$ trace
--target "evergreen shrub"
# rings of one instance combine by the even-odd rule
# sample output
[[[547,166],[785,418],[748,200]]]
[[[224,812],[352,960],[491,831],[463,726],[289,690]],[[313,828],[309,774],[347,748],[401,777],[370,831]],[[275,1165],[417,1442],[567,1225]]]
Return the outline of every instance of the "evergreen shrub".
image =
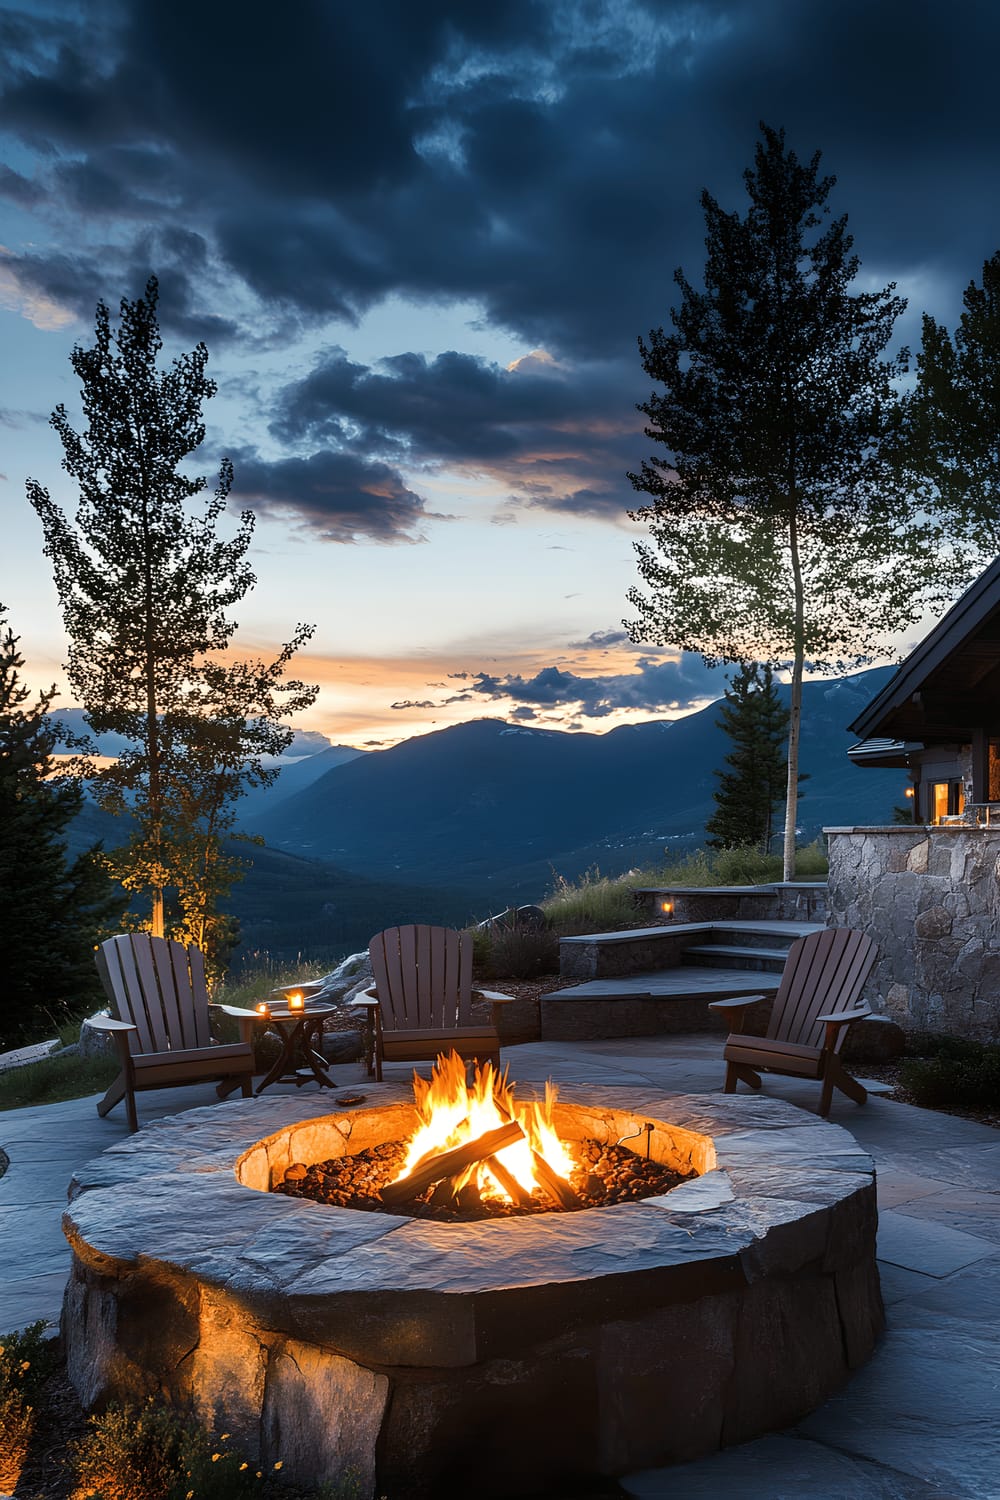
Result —
[[[902,1064],[900,1080],[917,1105],[924,1108],[985,1110],[1000,1109],[1000,1045],[981,1043],[951,1036],[931,1037],[910,1037],[909,1049],[919,1048],[923,1055],[907,1057]]]

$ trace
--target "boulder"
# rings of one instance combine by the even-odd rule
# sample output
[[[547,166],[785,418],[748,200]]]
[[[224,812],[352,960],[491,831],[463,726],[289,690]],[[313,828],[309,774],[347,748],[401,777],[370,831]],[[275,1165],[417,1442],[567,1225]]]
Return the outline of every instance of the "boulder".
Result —
[[[349,1030],[340,1032],[324,1032],[321,1042],[321,1050],[326,1061],[332,1064],[346,1063],[358,1060],[364,1056],[365,1049],[361,1031]]]
[[[82,1020],[77,1046],[79,1055],[84,1057],[110,1056],[115,1054],[116,1050],[113,1034],[96,1029],[89,1022],[98,1016],[105,1017],[110,1013],[106,1009],[95,1013],[93,1017]]]
[[[544,911],[538,905],[523,905],[516,907],[510,907],[478,924],[477,930],[484,931],[520,927],[530,930],[542,930],[548,925]]]
[[[310,998],[312,1002],[326,1004],[341,1004],[359,988],[364,988],[371,983],[372,973],[370,957],[367,950],[347,956],[336,968],[318,981],[320,988],[312,991]]]
[[[902,1027],[888,1016],[872,1015],[856,1022],[849,1028],[841,1053],[844,1062],[878,1062],[889,1061],[901,1055],[905,1047],[905,1033]]]

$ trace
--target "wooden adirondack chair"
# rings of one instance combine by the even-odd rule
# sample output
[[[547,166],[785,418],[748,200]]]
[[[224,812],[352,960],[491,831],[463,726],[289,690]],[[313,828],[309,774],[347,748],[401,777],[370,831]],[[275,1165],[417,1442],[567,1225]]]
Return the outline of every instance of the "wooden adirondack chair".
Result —
[[[213,1007],[240,1020],[240,1043],[213,1045],[209,1024],[209,1005],[202,954],[198,948],[138,932],[108,938],[96,951],[96,964],[114,1016],[94,1017],[89,1024],[114,1036],[122,1070],[96,1108],[103,1117],[124,1097],[130,1131],[138,1130],[135,1092],[214,1079],[219,1081],[217,1091],[222,1099],[239,1085],[245,1098],[250,1096],[254,1063],[251,1039],[257,1013],[225,1005]]]
[[[471,933],[423,925],[411,925],[387,929],[372,938],[369,949],[375,984],[357,1004],[367,1007],[373,1023],[373,1053],[368,1067],[381,1082],[383,1061],[428,1061],[454,1048],[465,1060],[473,1058],[499,1066],[500,1042],[496,1024],[496,1007],[511,1000],[506,994],[472,989],[473,942]],[[492,1025],[473,1024],[472,999],[489,1001],[494,1007]]]
[[[835,1086],[860,1105],[867,1099],[867,1090],[846,1072],[838,1056],[850,1023],[870,1013],[870,1007],[857,1001],[877,957],[876,943],[865,933],[844,928],[830,928],[799,939],[790,949],[765,1038],[743,1033],[747,1008],[764,998],[758,995],[711,1002],[709,1008],[732,1016],[736,1023],[726,1042],[723,1055],[727,1065],[724,1092],[734,1092],[739,1078],[758,1090],[762,1085],[760,1071],[813,1079],[822,1082],[819,1114],[828,1116]]]

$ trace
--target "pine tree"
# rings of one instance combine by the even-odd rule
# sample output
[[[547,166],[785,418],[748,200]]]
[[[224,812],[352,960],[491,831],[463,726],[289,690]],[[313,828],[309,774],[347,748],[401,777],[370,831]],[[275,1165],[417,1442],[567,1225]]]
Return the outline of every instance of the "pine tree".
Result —
[[[94,849],[68,862],[64,841],[65,829],[80,810],[83,794],[80,782],[59,772],[53,753],[60,737],[59,725],[49,716],[56,688],[38,694],[36,702],[20,676],[24,663],[4,608],[0,605],[0,933],[0,1051],[53,1033],[58,1024],[99,997],[99,986],[92,951],[119,901]]]
[[[753,846],[767,854],[772,836],[774,809],[783,796],[786,771],[785,742],[788,730],[789,711],[782,703],[770,667],[750,665],[734,674],[722,700],[718,722],[734,746],[724,761],[729,770],[716,771],[720,784],[714,795],[717,810],[706,823],[710,847],[721,848]]]
[[[835,179],[819,176],[819,154],[805,165],[785,145],[784,134],[763,125],[753,169],[743,174],[750,203],[746,216],[724,211],[707,192],[701,196],[707,227],[704,291],[676,272],[682,304],[672,312],[674,333],[655,330],[639,345],[645,372],[666,388],[639,407],[650,421],[645,434],[668,450],[628,477],[652,499],[632,515],[648,523],[653,546],[638,543],[639,573],[649,592],[629,592],[640,617],[627,623],[634,639],[700,652],[709,662],[763,662],[791,673],[786,789],[784,864],[786,879],[793,873],[803,669],[844,671],[887,651],[893,634],[918,619],[923,609],[948,598],[968,573],[962,550],[941,553],[942,528],[921,515],[892,468],[888,444],[899,420],[894,381],[905,369],[905,351],[893,360],[882,358],[904,304],[890,286],[881,291],[853,291],[859,266],[844,217],[830,220],[827,201]]]
[[[223,460],[214,494],[201,500],[207,482],[179,468],[204,440],[203,404],[217,389],[205,373],[208,354],[202,343],[161,372],[156,279],[150,278],[143,298],[122,301],[119,328],[113,332],[108,307],[98,304],[94,348],[75,347],[70,361],[81,382],[85,428],[77,434],[61,405],[50,419],[63,444],[63,465],[79,487],[80,501],[74,525],[37,482],[28,480],[28,497],[41,518],[70,643],[66,674],[94,732],[115,732],[131,743],[112,766],[92,770],[91,793],[106,811],[129,814],[136,828],[127,846],[110,856],[114,873],[129,893],[150,898],[153,934],[165,933],[164,892],[176,886],[182,911],[179,935],[191,936],[186,913],[201,907],[203,931],[241,865],[221,858],[220,841],[231,824],[231,804],[250,784],[265,784],[274,776],[261,759],[281,752],[293,735],[280,721],[311,703],[317,690],[282,677],[291,657],[313,632],[301,624],[272,663],[223,661],[237,625],[228,612],[256,583],[247,559],[254,517],[246,511],[229,541],[218,535],[233,477],[229,460]],[[191,858],[192,841],[201,845],[202,860]]]
[[[924,314],[916,387],[906,404],[906,477],[917,488],[922,500],[940,516],[952,540],[959,538],[978,553],[978,566],[984,567],[1000,553],[1000,278],[1000,250],[983,264],[982,285],[970,282],[963,295],[964,309],[953,336],[929,315]]]

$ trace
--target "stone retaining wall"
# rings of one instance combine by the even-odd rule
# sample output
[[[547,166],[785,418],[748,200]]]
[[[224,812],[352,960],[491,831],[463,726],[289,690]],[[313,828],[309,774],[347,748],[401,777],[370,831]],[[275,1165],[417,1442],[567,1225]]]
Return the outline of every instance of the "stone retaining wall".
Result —
[[[856,927],[871,933],[879,945],[879,958],[865,994],[871,1005],[909,1029],[919,1028],[984,1040],[1000,1038],[1000,828],[899,826],[827,828],[830,867],[828,887],[829,925]]]
[[[735,920],[746,921],[824,921],[826,912],[826,882],[775,882],[764,885],[739,887],[691,887],[671,886],[636,889],[636,903],[645,919],[658,924]],[[664,902],[671,904],[672,911],[663,912]]]

